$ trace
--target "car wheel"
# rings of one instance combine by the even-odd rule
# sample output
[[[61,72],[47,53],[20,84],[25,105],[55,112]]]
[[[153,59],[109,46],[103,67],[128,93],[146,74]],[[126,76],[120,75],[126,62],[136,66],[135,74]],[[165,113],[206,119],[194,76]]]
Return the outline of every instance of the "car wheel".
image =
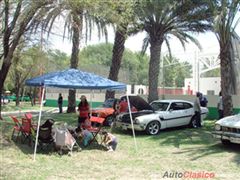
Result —
[[[230,141],[229,140],[221,139],[222,144],[225,145],[229,145],[230,143]]]
[[[193,116],[190,123],[190,127],[193,128],[197,128],[197,123],[196,116]]]
[[[106,116],[104,123],[105,125],[110,126],[111,126],[114,121],[114,117],[115,116],[111,115],[107,117]]]
[[[155,135],[159,133],[160,129],[160,123],[157,121],[153,121],[151,122],[147,125],[146,130],[147,134],[151,135]]]

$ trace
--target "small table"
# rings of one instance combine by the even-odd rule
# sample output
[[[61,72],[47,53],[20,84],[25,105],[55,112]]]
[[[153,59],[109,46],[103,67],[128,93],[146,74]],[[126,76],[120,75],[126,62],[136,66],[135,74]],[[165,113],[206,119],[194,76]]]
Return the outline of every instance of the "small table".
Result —
[[[91,116],[90,121],[94,123],[96,123],[100,126],[96,127],[92,127],[92,126],[86,129],[91,132],[93,136],[93,139],[89,142],[88,146],[89,145],[93,142],[96,141],[98,144],[98,142],[96,138],[101,129],[103,125],[103,123],[105,119],[100,117]]]

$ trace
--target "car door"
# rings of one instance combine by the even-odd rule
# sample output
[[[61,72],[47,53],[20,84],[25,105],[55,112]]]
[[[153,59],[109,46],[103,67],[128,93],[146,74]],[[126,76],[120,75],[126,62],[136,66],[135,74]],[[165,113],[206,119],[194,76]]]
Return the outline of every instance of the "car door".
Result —
[[[185,125],[187,120],[186,115],[187,117],[187,112],[185,108],[184,107],[184,103],[182,102],[172,102],[168,111],[168,115],[163,119],[167,122],[167,127],[175,127]]]

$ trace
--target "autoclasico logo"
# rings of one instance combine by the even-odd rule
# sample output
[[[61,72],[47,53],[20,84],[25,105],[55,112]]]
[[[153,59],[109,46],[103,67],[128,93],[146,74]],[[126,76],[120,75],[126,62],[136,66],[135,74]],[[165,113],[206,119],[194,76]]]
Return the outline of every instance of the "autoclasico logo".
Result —
[[[196,172],[190,171],[179,172],[175,171],[169,172],[170,171],[165,171],[164,175],[163,173],[163,178],[187,178],[185,179],[192,178],[215,178],[215,173],[211,172],[201,171]]]

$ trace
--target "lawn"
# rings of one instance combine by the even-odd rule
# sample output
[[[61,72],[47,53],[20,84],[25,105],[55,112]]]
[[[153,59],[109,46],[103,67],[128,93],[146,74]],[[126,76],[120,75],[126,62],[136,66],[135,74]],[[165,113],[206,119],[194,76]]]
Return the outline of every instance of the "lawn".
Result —
[[[35,163],[32,159],[33,150],[29,146],[14,142],[10,139],[12,126],[7,122],[11,121],[7,117],[4,122],[0,122],[1,130],[1,141],[0,152],[1,156],[0,165],[1,179],[81,179],[162,179],[166,173],[172,173],[176,176],[177,173],[183,173],[187,171],[194,173],[203,172],[214,173],[216,179],[235,179],[239,176],[240,154],[240,146],[236,145],[224,146],[212,137],[211,132],[213,127],[214,121],[205,121],[205,125],[202,129],[177,128],[161,131],[159,135],[153,136],[149,136],[142,133],[136,133],[138,149],[136,153],[134,146],[134,142],[130,131],[113,130],[113,133],[117,136],[119,143],[116,152],[106,152],[98,145],[94,144],[84,149],[80,152],[74,152],[72,156],[65,155],[61,156],[54,152],[50,154],[44,151],[38,152]],[[42,118],[46,119],[50,116],[58,122],[66,121],[69,124],[75,125],[78,117],[74,114],[49,114]]]
[[[20,105],[18,106],[16,106],[16,102],[12,101],[10,103],[6,104],[2,104],[2,112],[17,111],[32,110],[39,110],[40,106],[41,105],[37,104],[33,106],[32,107],[31,102],[20,102]],[[52,109],[52,107],[43,107],[44,110]]]

